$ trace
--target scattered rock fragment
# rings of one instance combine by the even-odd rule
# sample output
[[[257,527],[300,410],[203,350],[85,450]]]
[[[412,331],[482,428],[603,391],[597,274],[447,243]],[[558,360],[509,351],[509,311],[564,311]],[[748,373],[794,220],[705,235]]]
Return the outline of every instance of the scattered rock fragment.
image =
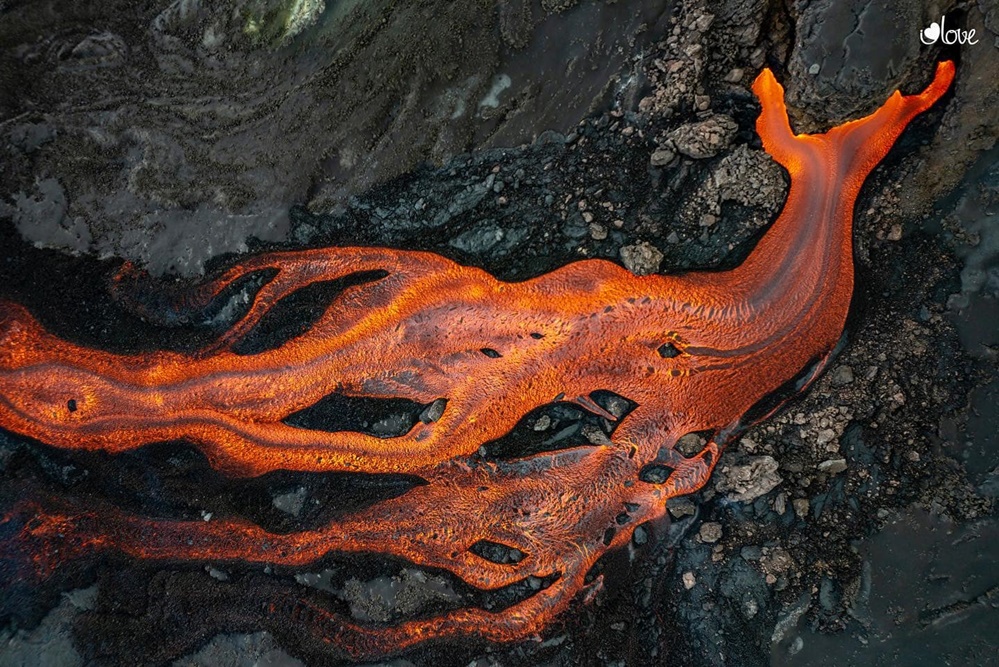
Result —
[[[272,502],[275,508],[294,517],[298,517],[303,509],[304,503],[307,497],[307,489],[304,487],[300,487],[294,490],[274,496]]]
[[[751,501],[769,492],[781,483],[782,479],[778,473],[779,463],[771,456],[751,457],[749,464],[741,465],[724,466],[717,473],[716,490],[721,493],[727,493],[729,500],[744,502]]]
[[[835,369],[832,375],[831,382],[834,387],[841,387],[849,385],[853,383],[854,379],[853,369],[849,366],[845,365],[841,365]]]
[[[668,148],[674,146],[677,152],[693,159],[703,159],[715,156],[730,145],[738,129],[737,123],[730,116],[715,114],[701,121],[680,126],[668,134],[666,140],[660,144]]]
[[[441,398],[435,400],[422,411],[419,418],[422,423],[432,423],[437,421],[443,416],[447,403],[447,399]]]
[[[699,530],[699,536],[702,542],[710,544],[716,543],[722,536],[722,527],[720,523],[716,522],[707,522],[702,524]]]
[[[847,470],[847,465],[845,459],[840,458],[836,459],[830,459],[819,463],[818,468],[821,471],[830,474],[837,474]]]
[[[667,502],[667,508],[670,514],[674,519],[678,519],[696,514],[696,507],[690,499],[685,497],[672,497]]]
[[[779,515],[783,516],[786,510],[787,493],[782,492],[777,494],[776,498],[774,499],[773,506],[774,511]]]
[[[675,445],[675,449],[685,457],[689,457],[694,456],[700,452],[705,446],[707,442],[705,438],[696,433],[688,433],[678,439]]]
[[[743,76],[744,72],[743,68],[733,68],[728,72],[724,78],[724,81],[731,83],[736,83],[740,82]]]
[[[664,256],[655,246],[643,241],[637,244],[622,247],[620,251],[621,259],[626,269],[639,276],[650,275],[658,271]]]
[[[652,154],[650,160],[651,165],[655,167],[659,167],[667,165],[675,158],[676,154],[672,149],[665,147],[659,147]]]
[[[804,498],[793,499],[792,505],[795,513],[800,519],[804,519],[808,514],[810,506],[809,500]]]
[[[606,227],[598,223],[594,222],[590,224],[590,236],[595,240],[602,240],[606,239],[608,235],[608,231]]]

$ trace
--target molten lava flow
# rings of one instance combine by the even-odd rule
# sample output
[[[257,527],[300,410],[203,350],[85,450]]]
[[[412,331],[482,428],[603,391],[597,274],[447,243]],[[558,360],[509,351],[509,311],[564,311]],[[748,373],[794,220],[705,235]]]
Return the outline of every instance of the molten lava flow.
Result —
[[[764,69],[753,86],[764,108],[756,126],[766,149],[792,176],[785,209],[745,262],[729,272],[637,277],[608,261],[583,260],[524,283],[507,283],[433,254],[374,248],[337,248],[268,254],[248,259],[199,289],[190,301],[207,305],[237,281],[267,271],[273,276],[257,292],[248,311],[215,346],[195,355],[165,352],[125,357],[75,345],[49,335],[25,309],[9,303],[0,305],[0,426],[64,449],[122,452],[155,441],[187,439],[204,451],[214,467],[232,476],[254,476],[276,470],[408,473],[427,483],[311,531],[277,535],[242,521],[185,522],[147,519],[109,508],[85,512],[56,500],[23,500],[3,521],[20,527],[1,553],[27,555],[40,577],[59,561],[111,548],[144,559],[235,561],[306,565],[331,552],[376,552],[452,573],[474,587],[490,591],[538,576],[548,585],[501,612],[467,607],[389,627],[362,626],[313,610],[314,622],[357,656],[384,653],[430,639],[469,633],[504,642],[537,633],[586,588],[585,577],[602,553],[627,543],[635,525],[662,516],[667,498],[696,491],[706,482],[724,444],[758,414],[762,400],[803,373],[820,368],[842,334],[853,287],[851,216],[861,184],[913,117],[932,105],[949,87],[954,71],[950,62],[939,64],[934,82],[919,96],[893,95],[878,112],[820,135],[793,135],[778,82]],[[509,432],[526,413],[562,397],[617,423],[611,442],[497,462],[477,455],[480,447]],[[285,419],[334,393],[379,398],[404,398],[438,407],[430,417],[399,437],[312,430],[287,424]],[[279,300],[310,284],[374,270],[379,277],[347,288],[306,332],[270,350],[244,355],[233,351]],[[518,549],[525,556],[516,562],[494,563],[472,550],[483,540]],[[599,389],[613,391],[638,405],[624,416],[610,414],[590,396]],[[701,452],[687,458],[673,448],[681,435],[708,430],[716,435]]]

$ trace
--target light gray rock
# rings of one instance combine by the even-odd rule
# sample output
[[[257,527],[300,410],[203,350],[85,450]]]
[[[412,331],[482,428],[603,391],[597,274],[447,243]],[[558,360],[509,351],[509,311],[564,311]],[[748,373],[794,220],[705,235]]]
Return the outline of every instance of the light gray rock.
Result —
[[[622,247],[620,251],[621,259],[626,269],[639,276],[652,274],[658,271],[664,256],[655,246],[643,241],[637,244]]]
[[[726,493],[730,500],[742,502],[748,502],[768,493],[782,482],[782,477],[777,473],[779,466],[776,460],[770,456],[760,456],[751,458],[747,464],[739,465],[723,466],[716,474],[716,490],[720,493]]]
[[[409,615],[417,612],[434,601],[447,601],[456,602],[461,599],[445,579],[416,570],[405,569],[397,576],[383,576],[364,582],[354,579],[347,580],[341,595],[350,605],[352,615],[359,621],[387,622],[399,615]]]
[[[707,544],[716,543],[722,536],[722,527],[720,523],[716,522],[706,522],[700,526],[698,535],[702,542],[709,543]]]
[[[730,145],[738,129],[738,124],[729,116],[718,114],[714,114],[703,120],[681,126],[669,133],[665,146],[675,146],[676,151],[688,157],[696,159],[702,159],[715,156]]]
[[[300,487],[292,491],[274,496],[273,501],[274,507],[294,517],[298,517],[300,514],[307,496],[307,491],[305,487]]]
[[[833,475],[843,472],[847,469],[847,464],[845,459],[839,458],[841,459],[832,459],[826,460],[818,464],[818,469],[822,472]]]

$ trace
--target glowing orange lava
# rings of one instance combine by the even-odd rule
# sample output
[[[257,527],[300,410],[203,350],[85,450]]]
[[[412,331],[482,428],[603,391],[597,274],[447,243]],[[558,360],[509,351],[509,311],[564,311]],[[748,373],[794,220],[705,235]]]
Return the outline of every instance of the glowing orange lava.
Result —
[[[110,508],[84,512],[53,499],[23,500],[3,521],[24,524],[0,554],[25,554],[39,577],[64,560],[111,548],[142,559],[260,562],[305,566],[332,552],[376,552],[452,573],[474,587],[491,591],[535,576],[550,583],[504,611],[464,608],[391,626],[365,626],[315,608],[332,640],[356,656],[382,655],[433,638],[472,634],[503,642],[537,634],[587,588],[586,574],[603,553],[627,543],[636,525],[663,516],[667,498],[696,491],[706,482],[725,443],[761,414],[749,412],[780,387],[821,366],[842,335],[853,289],[852,212],[863,182],[913,117],[929,107],[950,87],[955,67],[940,63],[933,83],[919,96],[894,95],[874,114],[815,136],[792,134],[780,86],[766,69],[752,86],[764,108],[756,126],[767,152],[790,172],[792,184],[784,210],[742,265],[727,272],[638,277],[605,260],[583,260],[526,282],[508,283],[433,254],[375,248],[336,248],[267,254],[244,261],[201,288],[196,298],[206,302],[243,277],[269,268],[275,275],[258,291],[248,312],[217,345],[196,355],[162,352],[127,357],[71,344],[49,334],[20,305],[0,303],[0,427],[64,449],[121,452],[155,441],[185,439],[196,444],[219,470],[231,476],[254,476],[279,469],[411,474],[427,483],[307,533],[272,534],[247,521],[190,522],[147,519]],[[504,462],[475,456],[481,446],[506,434],[527,412],[563,397],[618,424],[608,445],[582,446]],[[332,393],[381,398],[407,398],[424,404],[446,398],[443,413],[398,437],[304,429],[281,421]],[[346,289],[308,331],[272,350],[240,355],[231,350],[280,299],[307,285],[366,271],[385,271],[385,277]],[[515,548],[526,555],[516,562],[495,563],[470,550],[482,539]],[[590,398],[597,390],[613,391],[638,405],[619,420]],[[673,448],[681,435],[708,430],[716,435],[701,452],[687,458]],[[662,479],[643,474],[651,465],[665,472]]]

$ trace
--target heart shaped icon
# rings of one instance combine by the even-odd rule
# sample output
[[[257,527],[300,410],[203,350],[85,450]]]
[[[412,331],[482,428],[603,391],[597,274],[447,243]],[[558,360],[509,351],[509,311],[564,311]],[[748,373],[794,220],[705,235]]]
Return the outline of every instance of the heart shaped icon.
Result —
[[[930,26],[924,29],[920,34],[921,41],[925,44],[932,44],[936,42],[940,35],[941,29],[939,24],[933,21]]]

